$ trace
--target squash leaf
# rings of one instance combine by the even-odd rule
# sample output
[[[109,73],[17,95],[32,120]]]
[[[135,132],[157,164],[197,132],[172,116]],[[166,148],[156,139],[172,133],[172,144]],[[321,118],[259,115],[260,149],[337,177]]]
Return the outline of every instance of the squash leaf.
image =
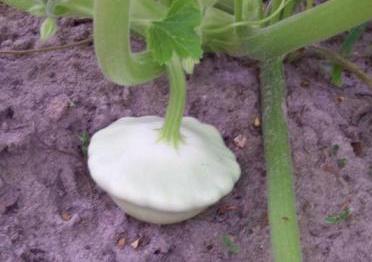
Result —
[[[202,18],[198,3],[194,0],[174,0],[166,16],[163,20],[153,22],[148,31],[148,44],[154,59],[159,63],[163,65],[170,61],[174,53],[183,59],[188,58],[195,60],[199,60],[202,56],[201,37],[196,33],[195,28],[200,25]]]

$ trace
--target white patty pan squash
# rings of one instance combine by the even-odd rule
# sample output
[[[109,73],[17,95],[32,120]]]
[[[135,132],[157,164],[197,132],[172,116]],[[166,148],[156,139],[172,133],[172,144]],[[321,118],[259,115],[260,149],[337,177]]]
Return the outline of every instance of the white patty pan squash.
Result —
[[[140,220],[157,224],[166,224],[180,222],[196,215],[229,193],[240,176],[240,168],[233,153],[226,147],[217,129],[210,125],[201,123],[194,118],[188,117],[183,118],[181,128],[183,140],[177,148],[163,141],[159,141],[159,132],[165,119],[154,116],[146,116],[137,118],[125,117],[118,120],[109,126],[97,132],[92,138],[89,148],[88,166],[92,177],[97,184],[108,193],[119,206],[128,214]]]

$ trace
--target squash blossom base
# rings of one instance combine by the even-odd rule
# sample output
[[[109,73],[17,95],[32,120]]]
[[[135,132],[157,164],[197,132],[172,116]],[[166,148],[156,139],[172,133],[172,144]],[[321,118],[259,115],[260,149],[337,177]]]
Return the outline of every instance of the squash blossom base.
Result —
[[[146,116],[137,118],[125,117],[118,120],[109,126],[99,131],[92,137],[88,152],[88,166],[92,177],[97,184],[110,195],[115,202],[128,214],[142,221],[158,224],[167,224],[179,222],[195,216],[230,192],[240,176],[240,168],[233,153],[226,147],[220,134],[213,126],[199,122],[196,118],[187,117],[183,118],[180,130],[184,141],[176,147],[158,138],[165,119],[155,116]]]

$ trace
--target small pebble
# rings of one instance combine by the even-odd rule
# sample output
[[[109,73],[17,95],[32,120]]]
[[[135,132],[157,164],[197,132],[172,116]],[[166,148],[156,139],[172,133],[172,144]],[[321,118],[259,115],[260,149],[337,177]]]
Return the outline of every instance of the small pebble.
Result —
[[[253,125],[255,125],[253,126],[257,128],[261,127],[261,121],[259,117],[257,116],[254,121]]]
[[[65,211],[62,211],[61,216],[64,221],[68,221],[71,220],[72,216],[69,212]]]
[[[345,101],[345,97],[341,96],[337,96],[336,98],[336,102],[339,103],[341,103]]]
[[[134,241],[130,244],[133,249],[137,249],[140,243],[140,239],[138,239]]]
[[[51,120],[56,121],[60,120],[64,115],[67,111],[69,107],[70,103],[70,99],[66,96],[65,95],[61,95],[52,99],[50,103],[48,105],[46,111],[46,113]]]
[[[123,249],[125,247],[126,243],[126,239],[124,237],[120,238],[117,242],[116,245],[119,249]]]
[[[309,87],[310,86],[310,82],[309,81],[305,79],[306,80],[302,80],[301,82],[301,86],[305,88]]]
[[[244,148],[246,146],[247,142],[247,138],[244,136],[240,134],[239,136],[238,134],[238,136],[234,138],[234,142],[237,147],[240,148]]]

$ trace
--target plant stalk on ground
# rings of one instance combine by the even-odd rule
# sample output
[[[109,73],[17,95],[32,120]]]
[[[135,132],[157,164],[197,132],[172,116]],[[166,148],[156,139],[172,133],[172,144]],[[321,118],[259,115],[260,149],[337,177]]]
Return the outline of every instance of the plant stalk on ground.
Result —
[[[261,63],[261,97],[263,124],[264,147],[267,176],[269,219],[272,239],[273,253],[274,257],[278,262],[297,261],[301,261],[301,251],[295,204],[295,194],[293,188],[293,174],[292,159],[288,135],[288,131],[286,111],[286,87],[283,72],[283,63],[281,57],[269,59]]]

